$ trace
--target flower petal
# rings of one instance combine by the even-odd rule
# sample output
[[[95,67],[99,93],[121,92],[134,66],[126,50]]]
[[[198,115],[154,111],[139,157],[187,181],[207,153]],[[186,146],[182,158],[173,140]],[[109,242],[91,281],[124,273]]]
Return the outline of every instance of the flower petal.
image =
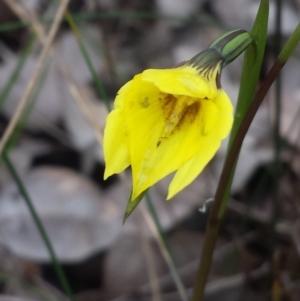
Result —
[[[200,151],[192,158],[188,161],[180,168],[179,168],[170,184],[167,198],[168,200],[191,183],[202,171],[203,169],[209,162],[213,157],[219,148],[222,140],[226,137],[231,129],[233,121],[232,111],[233,111],[232,105],[228,96],[223,90],[219,90],[218,95],[214,102],[218,108],[220,113],[218,120],[216,124],[214,124],[214,130],[207,136],[205,142],[204,140]]]
[[[116,100],[115,98],[114,104],[114,108],[124,108],[124,103],[126,96],[126,95],[130,88],[133,80],[130,81],[123,85],[117,93]]]
[[[104,176],[104,179],[106,179],[113,174],[122,172],[124,169],[130,165],[130,160],[128,146],[128,139],[126,129],[126,125],[124,117],[124,109],[115,109],[108,115],[105,129],[104,134],[103,142],[104,154],[106,164]]]
[[[145,70],[142,74],[142,79],[152,83],[156,86],[162,91],[166,93],[189,96],[193,97],[204,98],[210,99],[214,97],[216,89],[215,77],[213,81],[206,81],[203,77],[199,75],[196,69],[190,66],[182,66],[182,67],[171,69],[151,69]]]
[[[229,97],[223,89],[219,89],[216,98],[213,100],[216,106],[217,106],[221,116],[220,116],[218,132],[219,137],[223,139],[228,135],[231,129],[233,121],[233,107]]]
[[[167,175],[179,168],[192,157],[197,154],[207,139],[206,136],[208,136],[218,122],[219,112],[213,101],[198,99],[191,99],[186,96],[187,102],[179,97],[176,102],[176,97],[169,94],[163,93],[153,84],[147,81],[143,81],[141,76],[136,76],[132,82],[130,90],[127,91],[125,103],[125,112],[127,128],[129,135],[130,155],[133,174],[133,189],[132,198],[135,198],[146,189]],[[175,125],[171,121],[166,119],[166,112],[176,118],[181,111],[177,112],[177,110],[184,110],[184,114],[180,118],[180,122]],[[190,100],[195,101],[188,106],[187,104]],[[171,108],[174,112],[168,110]]]
[[[208,140],[201,150],[192,158],[181,167],[176,173],[174,177],[169,186],[167,200],[171,199],[175,195],[187,186],[198,176],[213,157],[220,146],[221,142],[220,140],[213,140],[215,141]]]

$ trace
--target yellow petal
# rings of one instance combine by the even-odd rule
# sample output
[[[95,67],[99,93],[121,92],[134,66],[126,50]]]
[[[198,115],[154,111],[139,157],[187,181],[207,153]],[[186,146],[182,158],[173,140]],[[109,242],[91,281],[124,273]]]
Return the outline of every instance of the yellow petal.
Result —
[[[113,174],[122,172],[124,169],[130,165],[130,162],[128,146],[128,140],[124,115],[124,109],[115,109],[108,115],[104,132],[103,144],[105,161],[106,163],[104,178],[105,179]]]
[[[117,93],[116,100],[115,98],[114,104],[114,108],[124,108],[124,103],[126,96],[126,95],[130,88],[133,80],[130,81],[123,85]]]
[[[220,146],[221,140],[213,140],[215,141],[208,140],[206,144],[204,144],[202,149],[192,158],[181,167],[176,173],[174,177],[169,186],[167,200],[171,199],[175,195],[191,183],[198,176],[213,157]]]
[[[218,109],[220,116],[218,119],[218,122],[216,126],[216,134],[219,138],[223,139],[228,136],[229,133],[232,127],[233,121],[233,107],[229,97],[223,89],[219,89],[216,97],[213,101],[216,106]]]
[[[219,148],[222,140],[226,137],[231,129],[233,121],[232,111],[233,111],[232,105],[227,95],[223,90],[218,90],[218,97],[214,101],[219,110],[219,117],[213,127],[214,128],[207,137],[204,137],[202,146],[199,152],[192,158],[183,165],[176,173],[171,183],[170,184],[167,198],[168,200],[188,185],[201,173],[203,169],[209,162],[213,157]]]
[[[161,92],[154,84],[142,80],[141,76],[136,76],[131,84],[131,88],[126,95],[125,106],[125,112],[127,128],[129,135],[130,155],[133,174],[133,191],[132,198],[135,198],[146,189],[167,175],[179,168],[200,150],[207,135],[214,129],[219,117],[219,112],[214,102],[207,100],[199,99],[195,100],[188,97],[174,96]]]
[[[178,67],[180,68],[168,69],[151,69],[145,70],[142,74],[142,78],[144,81],[148,81],[152,83],[162,91],[166,93],[181,95],[185,95],[193,97],[205,98],[209,99],[213,98],[217,89],[216,88],[215,80],[207,82],[203,77],[198,74],[197,70],[192,67],[188,66]]]

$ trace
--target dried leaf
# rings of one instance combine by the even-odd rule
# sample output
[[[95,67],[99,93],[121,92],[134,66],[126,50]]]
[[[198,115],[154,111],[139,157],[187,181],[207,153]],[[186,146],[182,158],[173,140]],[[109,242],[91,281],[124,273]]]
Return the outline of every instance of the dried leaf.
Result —
[[[94,185],[86,178],[70,170],[62,168],[45,167],[34,170],[25,177],[24,184],[45,227],[59,259],[63,261],[75,261],[82,260],[88,256],[109,246],[119,234],[121,227],[121,217],[122,211],[118,208],[117,204],[109,199]],[[18,256],[35,261],[49,261],[49,255],[25,204],[14,183],[4,190],[0,198],[0,241]]]

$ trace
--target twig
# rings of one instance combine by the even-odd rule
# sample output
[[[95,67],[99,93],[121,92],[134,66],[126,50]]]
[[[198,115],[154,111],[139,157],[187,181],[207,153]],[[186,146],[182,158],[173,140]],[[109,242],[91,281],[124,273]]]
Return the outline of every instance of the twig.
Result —
[[[95,124],[90,109],[88,108],[87,101],[82,93],[65,62],[56,54],[55,49],[51,49],[52,51],[48,54],[53,55],[58,64],[57,63],[58,68],[64,77],[68,86],[70,92],[80,109],[82,113],[90,127],[94,130],[94,134],[99,144],[102,145],[103,141],[103,136]],[[28,11],[25,14],[22,10],[16,3],[9,0],[4,0],[10,5],[12,10],[25,22],[29,22],[31,24],[34,31],[37,35],[41,43],[45,46],[46,40],[46,35],[43,27],[35,13]]]
[[[70,71],[67,67],[66,64],[60,64],[59,68],[63,75],[68,85],[69,89],[69,90],[81,111],[86,120],[89,125],[93,130],[93,132],[99,144],[102,145],[103,141],[103,137],[102,133],[99,129],[95,123],[93,118],[92,113],[88,105],[88,103],[84,96],[78,87],[79,86],[75,84],[75,81]]]
[[[39,76],[43,66],[44,61],[50,49],[51,45],[58,30],[60,24],[62,20],[66,9],[69,2],[69,0],[63,0],[57,12],[54,21],[50,29],[46,42],[40,55],[33,74],[25,92],[17,108],[13,117],[9,123],[0,142],[0,153],[1,155],[8,141],[25,109],[36,82]]]
[[[167,248],[165,246],[162,238],[153,220],[143,206],[139,206],[138,208],[140,208],[142,214],[150,230],[153,234],[157,242],[163,256],[166,261],[167,264],[173,277],[174,281],[180,295],[181,299],[181,300],[185,301],[189,300],[188,299],[187,295],[180,278],[178,274],[173,261],[169,253]]]
[[[141,240],[141,244],[143,249],[146,261],[147,270],[149,275],[149,281],[151,289],[152,295],[152,300],[155,301],[162,301],[161,296],[160,289],[160,285],[155,265],[155,260],[152,248],[150,242],[149,238],[144,235],[143,234],[141,230],[139,232]]]

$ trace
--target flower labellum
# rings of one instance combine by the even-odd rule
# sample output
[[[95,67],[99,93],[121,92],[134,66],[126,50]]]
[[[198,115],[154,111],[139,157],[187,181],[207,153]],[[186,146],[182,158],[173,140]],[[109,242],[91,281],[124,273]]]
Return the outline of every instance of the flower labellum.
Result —
[[[221,87],[220,80],[222,68],[241,54],[252,41],[250,34],[243,30],[235,30],[224,35],[214,41],[208,48],[180,66],[169,69],[148,69],[137,75],[120,89],[114,103],[114,108],[107,118],[107,122],[104,133],[104,153],[106,164],[104,178],[123,171],[126,167],[131,166],[133,184],[130,201],[140,201],[145,192],[157,182],[171,173],[176,172],[170,184],[167,199],[171,198],[188,185],[197,177],[219,149],[221,142],[230,132],[233,121],[233,109],[230,99]]]

